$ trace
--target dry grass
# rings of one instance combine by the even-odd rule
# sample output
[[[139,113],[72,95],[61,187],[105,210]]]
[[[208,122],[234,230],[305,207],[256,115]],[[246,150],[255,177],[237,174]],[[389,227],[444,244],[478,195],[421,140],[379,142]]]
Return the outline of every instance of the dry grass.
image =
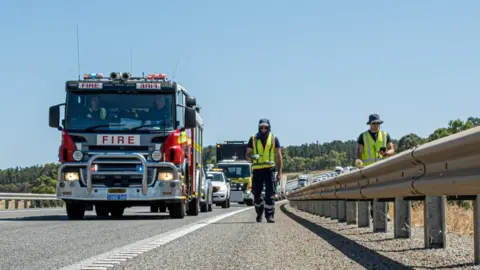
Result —
[[[13,201],[9,201],[9,210],[14,209],[15,209],[15,202]],[[20,200],[18,204],[18,208],[20,209],[24,209],[24,201],[22,200]],[[0,210],[5,210],[5,202],[6,201],[2,200],[0,202]],[[27,203],[27,207],[30,206],[31,202],[29,200]]]
[[[446,217],[447,227],[447,232],[453,232],[458,234],[467,235],[473,235],[473,214],[471,202],[469,202],[470,206],[469,209],[464,208],[457,205],[452,205],[447,203]],[[423,202],[412,203],[412,226],[417,227],[423,227],[424,223],[424,215]],[[389,213],[393,221],[394,213],[393,203],[390,203]]]

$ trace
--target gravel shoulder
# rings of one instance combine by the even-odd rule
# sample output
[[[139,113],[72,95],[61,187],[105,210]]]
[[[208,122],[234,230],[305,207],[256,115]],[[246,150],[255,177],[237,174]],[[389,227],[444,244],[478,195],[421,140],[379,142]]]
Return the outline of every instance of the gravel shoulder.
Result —
[[[166,245],[138,256],[125,264],[119,265],[113,269],[179,269],[193,267],[200,269],[255,269],[259,268],[278,269],[473,269],[473,239],[467,236],[449,235],[449,245],[447,249],[437,249],[427,250],[423,248],[423,232],[421,228],[413,228],[412,239],[393,239],[393,225],[389,224],[389,233],[372,233],[372,228],[359,228],[353,225],[340,224],[336,221],[309,214],[298,210],[286,203],[276,206],[276,224],[259,223],[254,222],[255,215],[253,211],[243,212],[210,225]]]

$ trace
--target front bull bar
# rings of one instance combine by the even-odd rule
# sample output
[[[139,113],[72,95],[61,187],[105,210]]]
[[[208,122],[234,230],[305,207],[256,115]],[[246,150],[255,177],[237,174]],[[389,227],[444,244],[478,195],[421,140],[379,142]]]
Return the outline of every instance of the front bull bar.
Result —
[[[91,193],[93,189],[92,180],[92,174],[101,175],[142,175],[142,193],[145,197],[148,192],[148,167],[161,168],[167,168],[172,169],[173,179],[178,179],[178,169],[173,163],[167,162],[152,163],[147,161],[143,155],[135,153],[131,154],[96,154],[90,157],[87,163],[86,174],[87,189],[88,193]],[[91,171],[94,161],[100,158],[123,159],[127,158],[136,159],[140,161],[143,167],[143,172],[129,172],[125,171],[115,172],[93,172]],[[156,177],[154,174],[154,180]]]

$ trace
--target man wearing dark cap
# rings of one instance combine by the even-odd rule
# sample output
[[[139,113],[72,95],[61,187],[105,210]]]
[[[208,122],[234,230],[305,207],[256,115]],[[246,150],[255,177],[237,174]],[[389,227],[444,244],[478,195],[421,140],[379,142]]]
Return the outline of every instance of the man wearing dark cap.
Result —
[[[259,131],[248,140],[247,148],[246,159],[252,162],[253,178],[253,183],[252,188],[254,196],[255,209],[257,214],[256,222],[261,222],[263,213],[265,211],[265,217],[268,223],[274,223],[274,194],[277,181],[281,179],[282,171],[282,160],[279,139],[271,133],[271,126],[269,120],[264,118],[259,120]],[[265,184],[265,198],[263,199],[261,195],[263,187]],[[275,180],[275,166],[277,167],[278,173]]]
[[[395,151],[393,145],[390,135],[386,132],[380,129],[380,125],[384,122],[380,118],[378,114],[371,114],[367,123],[370,127],[370,129],[362,133],[357,139],[356,166],[359,167],[367,166],[383,159],[384,158],[394,155]],[[373,216],[373,209],[370,209],[371,216]],[[373,201],[371,204],[373,208]],[[389,216],[387,220],[390,220]]]

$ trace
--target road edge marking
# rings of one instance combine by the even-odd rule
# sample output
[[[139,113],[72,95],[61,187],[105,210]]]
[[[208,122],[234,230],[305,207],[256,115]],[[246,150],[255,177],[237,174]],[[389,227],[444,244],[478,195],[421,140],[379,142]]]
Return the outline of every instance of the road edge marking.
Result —
[[[242,209],[198,221],[164,233],[126,245],[93,257],[88,258],[76,263],[60,268],[60,270],[87,269],[96,269],[101,270],[108,269],[120,264],[124,263],[137,256],[155,249],[204,227],[223,219],[253,208],[254,207],[247,207]]]

